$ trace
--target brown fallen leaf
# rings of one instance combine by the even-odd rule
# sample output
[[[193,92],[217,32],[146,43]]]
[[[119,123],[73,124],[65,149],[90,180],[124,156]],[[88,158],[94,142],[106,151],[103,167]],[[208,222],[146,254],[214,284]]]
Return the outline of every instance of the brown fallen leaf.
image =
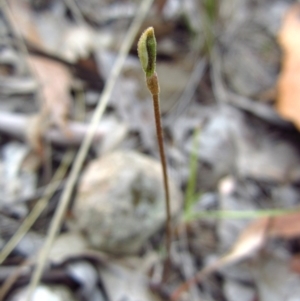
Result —
[[[71,76],[66,66],[61,63],[40,56],[28,55],[28,64],[36,78],[39,87],[38,91],[39,93],[40,109],[39,113],[34,116],[26,129],[26,133],[27,141],[35,152],[42,158],[44,154],[44,144],[43,137],[49,128],[53,126],[59,129],[66,138],[71,136],[71,132],[68,123],[68,116],[70,112],[71,104],[71,99],[69,93],[71,82]]]
[[[260,249],[264,246],[266,239],[271,238],[276,238],[289,239],[300,236],[300,211],[274,217],[268,217],[259,219],[250,224],[241,234],[234,245],[230,252],[225,255],[203,269],[192,278],[182,284],[172,293],[171,300],[178,300],[181,294],[187,290],[191,286],[203,280],[208,275],[227,265],[255,256]]]
[[[300,236],[300,222],[299,224],[300,217],[300,213],[299,211],[295,211],[295,212],[276,217],[271,218],[270,226],[268,230],[268,237],[276,237],[286,239],[290,239],[295,237]]]
[[[66,137],[72,135],[68,127],[68,118],[71,106],[71,99],[69,93],[72,78],[67,67],[60,63],[43,57],[31,55],[28,58],[29,65],[39,84],[40,90],[39,88],[40,111],[38,115],[34,120],[35,121],[28,130],[27,137],[28,135],[28,140],[33,148],[40,154],[43,152],[42,135],[49,127],[54,126],[60,129]]]
[[[51,125],[59,126],[62,130],[66,130],[66,125],[71,106],[71,101],[69,91],[72,79],[68,68],[64,65],[56,61],[39,56],[30,55],[28,59],[30,67],[40,86],[41,106],[41,114],[49,119]]]
[[[13,27],[15,33],[18,37],[21,34],[22,39],[26,39],[28,42],[32,43],[37,46],[43,46],[42,40],[34,22],[32,15],[32,11],[30,5],[28,1],[16,0],[8,0],[7,3],[11,12],[6,12],[7,17]]]
[[[278,40],[283,52],[282,65],[282,69],[278,79],[277,88],[278,90],[276,108],[279,114],[285,119],[292,121],[300,131],[300,56],[300,17],[299,19],[300,11],[300,5],[298,2],[288,10],[283,20],[283,22],[278,34]]]

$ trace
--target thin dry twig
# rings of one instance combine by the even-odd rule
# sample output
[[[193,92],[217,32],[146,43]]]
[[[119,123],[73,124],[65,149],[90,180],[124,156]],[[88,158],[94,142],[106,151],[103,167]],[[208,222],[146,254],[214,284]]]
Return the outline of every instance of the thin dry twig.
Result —
[[[48,128],[43,135],[43,140],[62,146],[76,146],[80,145],[89,129],[89,125],[81,122],[71,121],[67,123],[67,128],[71,135],[67,136],[59,129],[54,127],[52,128]],[[30,117],[20,114],[4,112],[0,112],[0,131],[7,134],[15,137],[19,139],[25,140],[27,135],[26,130],[31,126],[38,126],[35,124],[30,124],[30,122],[34,123],[34,122],[38,123],[38,115]],[[100,123],[96,129],[93,141],[97,141],[103,137],[105,133],[105,128]],[[36,117],[37,119],[33,118]]]
[[[27,301],[30,301],[33,293],[40,280],[49,252],[55,237],[57,234],[70,199],[73,190],[87,153],[90,147],[99,122],[106,108],[113,88],[119,75],[128,53],[136,35],[153,1],[154,0],[144,0],[141,4],[121,46],[120,52],[111,72],[106,85],[105,86],[101,97],[99,100],[90,124],[89,130],[77,154],[68,179],[60,200],[49,230],[46,241],[42,249],[39,257],[38,264],[32,276],[27,297]]]

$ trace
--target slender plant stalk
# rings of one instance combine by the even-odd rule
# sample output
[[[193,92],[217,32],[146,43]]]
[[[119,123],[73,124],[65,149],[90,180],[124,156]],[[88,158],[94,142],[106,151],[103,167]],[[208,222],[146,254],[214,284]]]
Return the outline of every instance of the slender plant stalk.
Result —
[[[171,219],[171,209],[168,179],[167,166],[165,153],[164,149],[163,134],[161,123],[160,105],[159,96],[160,89],[157,75],[155,71],[156,67],[156,41],[153,27],[148,27],[141,36],[138,43],[138,53],[141,63],[143,69],[146,75],[146,80],[147,86],[152,96],[153,100],[153,104],[155,120],[157,138],[162,168],[164,188],[165,193],[166,211],[166,240],[167,258],[166,265],[164,271],[164,280],[166,280],[170,264],[171,242],[172,238]]]
[[[164,187],[166,204],[166,217],[167,215],[166,222],[166,247],[168,255],[168,259],[166,260],[170,261],[171,243],[172,238],[171,217],[171,211],[170,198],[168,180],[167,165],[164,148],[163,137],[163,133],[161,123],[160,110],[159,99],[159,95],[153,95],[153,103],[155,120],[156,128],[157,139],[159,148],[160,155],[162,167]],[[167,272],[165,272],[166,276]]]

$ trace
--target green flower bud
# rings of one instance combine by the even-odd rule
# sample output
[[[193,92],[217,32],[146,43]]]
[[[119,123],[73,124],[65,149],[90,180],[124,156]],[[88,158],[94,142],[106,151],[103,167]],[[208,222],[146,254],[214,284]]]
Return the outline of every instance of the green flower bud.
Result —
[[[146,77],[150,77],[154,74],[155,70],[156,60],[156,41],[153,27],[149,27],[144,31],[139,40],[138,45],[138,53],[141,64],[143,69],[146,74]]]

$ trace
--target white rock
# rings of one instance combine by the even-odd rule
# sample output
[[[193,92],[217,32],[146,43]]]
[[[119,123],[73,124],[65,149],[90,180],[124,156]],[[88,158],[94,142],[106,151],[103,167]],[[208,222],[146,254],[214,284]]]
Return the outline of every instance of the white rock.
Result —
[[[134,253],[140,250],[148,238],[164,225],[165,221],[165,201],[161,167],[160,163],[144,155],[132,151],[122,152],[118,151],[105,156],[90,163],[82,177],[74,207],[74,213],[76,221],[76,226],[86,234],[91,245],[96,248],[116,254],[125,254]],[[181,193],[176,187],[174,183],[170,181],[171,205],[171,209],[173,215],[179,212],[181,205]]]

